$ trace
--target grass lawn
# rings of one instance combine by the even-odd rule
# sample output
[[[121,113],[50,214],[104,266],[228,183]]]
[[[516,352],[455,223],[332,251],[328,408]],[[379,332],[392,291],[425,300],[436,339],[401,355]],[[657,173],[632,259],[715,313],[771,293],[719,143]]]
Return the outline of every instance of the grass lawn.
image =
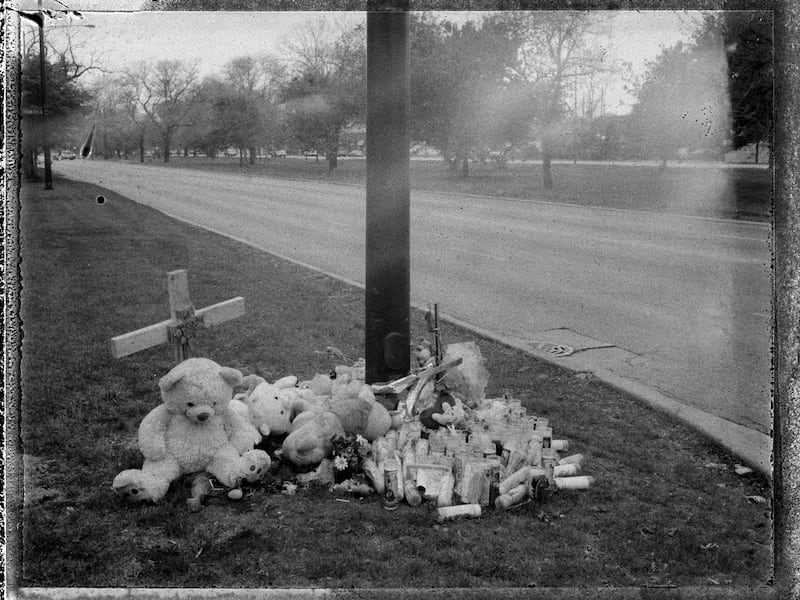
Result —
[[[509,390],[534,414],[549,417],[557,435],[586,456],[583,473],[596,477],[596,485],[587,491],[559,492],[541,506],[531,503],[503,512],[488,511],[482,518],[436,524],[430,505],[387,512],[378,499],[338,498],[325,489],[307,488],[292,496],[279,493],[279,481],[268,481],[238,502],[213,497],[199,514],[185,507],[186,485],[175,484],[161,504],[145,506],[128,505],[112,493],[111,481],[119,470],[142,464],[134,439],[139,421],[159,400],[157,381],[172,365],[171,348],[159,347],[115,361],[110,355],[109,338],[168,318],[166,272],[180,268],[188,269],[193,302],[198,308],[239,295],[246,297],[246,316],[202,333],[192,349],[220,363],[273,379],[292,373],[304,380],[337,364],[323,349],[332,344],[354,359],[363,355],[363,291],[239,243],[171,219],[108,190],[56,178],[53,191],[44,192],[39,185],[25,187],[21,198],[22,312],[23,328],[21,437],[26,459],[21,586],[269,587],[390,588],[681,586],[754,588],[753,597],[764,597],[772,571],[770,504],[753,502],[752,496],[770,497],[769,483],[757,475],[737,476],[732,469],[736,461],[684,426],[591,379],[582,378],[445,323],[444,342],[477,340],[490,370],[489,397]],[[423,315],[412,311],[413,335],[425,335]]]
[[[769,220],[772,208],[772,173],[769,169],[740,167],[672,167],[662,170],[655,166],[635,166],[627,164],[589,164],[553,163],[554,189],[548,190],[541,185],[541,164],[509,164],[507,170],[500,170],[489,164],[471,166],[471,175],[466,178],[451,172],[442,161],[411,161],[411,189],[463,193],[569,203],[623,209],[632,209],[721,218],[736,218],[764,221]],[[365,159],[339,159],[339,167],[329,175],[326,161],[311,158],[261,159],[254,166],[240,166],[238,158],[171,157],[167,166],[178,168],[192,168],[278,177],[313,179],[354,184],[365,184]],[[152,162],[153,166],[164,166],[163,162]]]

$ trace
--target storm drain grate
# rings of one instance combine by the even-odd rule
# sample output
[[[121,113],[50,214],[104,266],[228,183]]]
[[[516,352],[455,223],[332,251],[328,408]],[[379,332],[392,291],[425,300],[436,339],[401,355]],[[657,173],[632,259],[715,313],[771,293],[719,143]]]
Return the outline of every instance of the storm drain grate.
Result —
[[[532,348],[532,349],[552,354],[556,356],[563,357],[569,356],[574,353],[574,348],[565,345],[542,342],[536,342],[529,344]]]

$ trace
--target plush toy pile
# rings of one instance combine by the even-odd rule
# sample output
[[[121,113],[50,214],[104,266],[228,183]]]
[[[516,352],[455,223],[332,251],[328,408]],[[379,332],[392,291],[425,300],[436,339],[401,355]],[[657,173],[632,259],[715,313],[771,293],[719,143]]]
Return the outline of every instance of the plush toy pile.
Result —
[[[425,501],[435,503],[442,519],[463,514],[477,516],[487,505],[503,510],[532,498],[541,500],[546,491],[589,488],[594,479],[580,475],[582,455],[563,456],[570,446],[566,440],[554,439],[548,419],[527,415],[524,407],[514,398],[485,399],[488,375],[476,344],[451,344],[440,361],[435,360],[425,345],[416,347],[417,366],[408,377],[382,385],[365,384],[363,360],[301,382],[293,374],[272,383],[203,358],[191,358],[177,365],[158,382],[163,402],[143,419],[137,437],[144,460],[142,468],[122,470],[113,482],[114,491],[130,501],[157,501],[164,497],[170,484],[183,475],[195,475],[188,507],[198,511],[215,482],[234,500],[242,497],[242,485],[256,484],[279,464],[293,467],[297,484],[321,483],[352,495],[380,494],[386,508],[394,509],[402,500],[415,507]],[[286,481],[286,487],[292,491],[296,484]]]

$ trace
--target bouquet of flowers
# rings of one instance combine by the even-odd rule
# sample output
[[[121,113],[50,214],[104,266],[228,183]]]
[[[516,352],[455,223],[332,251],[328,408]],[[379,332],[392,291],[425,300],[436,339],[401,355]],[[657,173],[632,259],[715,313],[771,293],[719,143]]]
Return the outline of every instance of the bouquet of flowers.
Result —
[[[353,437],[337,437],[332,440],[333,448],[332,457],[334,469],[335,479],[340,481],[363,472],[363,462],[367,459],[373,456],[371,444],[361,435]]]

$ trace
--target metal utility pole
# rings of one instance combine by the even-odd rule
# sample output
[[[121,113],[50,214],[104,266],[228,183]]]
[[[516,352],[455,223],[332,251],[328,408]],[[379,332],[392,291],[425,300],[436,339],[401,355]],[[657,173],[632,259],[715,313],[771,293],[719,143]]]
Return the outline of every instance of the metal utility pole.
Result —
[[[38,0],[39,28],[40,95],[42,114],[42,139],[44,155],[45,183],[45,190],[52,190],[52,178],[51,157],[47,134],[48,125],[47,118],[47,108],[45,60],[44,29],[44,14],[42,8],[42,0]]]
[[[409,105],[408,1],[372,1],[368,2],[367,31],[366,239],[365,353],[367,383],[384,382],[407,375],[410,368],[410,192],[408,115]]]

